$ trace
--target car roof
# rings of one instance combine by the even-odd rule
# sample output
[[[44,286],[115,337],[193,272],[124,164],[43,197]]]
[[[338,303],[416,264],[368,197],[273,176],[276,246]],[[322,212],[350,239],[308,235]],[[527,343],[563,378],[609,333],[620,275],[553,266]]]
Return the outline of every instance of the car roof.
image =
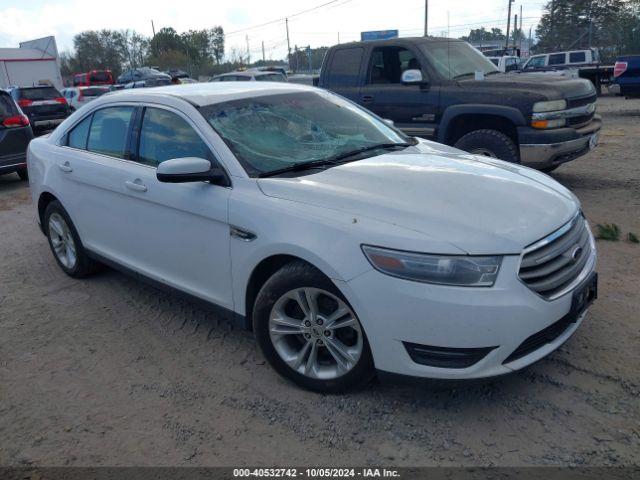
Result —
[[[464,40],[452,38],[440,37],[398,37],[390,39],[359,41],[343,43],[330,47],[333,49],[347,48],[355,46],[359,46],[373,44],[377,46],[394,46],[399,44],[420,43],[434,43],[453,42],[457,43],[464,42]]]
[[[144,101],[151,97],[174,97],[182,99],[197,106],[202,106],[234,100],[261,96],[310,91],[318,91],[319,89],[305,85],[280,82],[207,82],[156,87],[113,91],[102,96],[103,102],[124,101]]]

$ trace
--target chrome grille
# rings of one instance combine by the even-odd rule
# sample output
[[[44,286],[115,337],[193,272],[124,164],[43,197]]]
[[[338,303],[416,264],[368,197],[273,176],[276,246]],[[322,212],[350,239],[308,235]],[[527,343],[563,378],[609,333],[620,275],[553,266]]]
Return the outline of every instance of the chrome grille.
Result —
[[[531,289],[546,299],[554,299],[566,292],[581,274],[592,256],[593,245],[590,231],[583,216],[579,214],[575,219],[557,231],[527,248],[522,258],[519,271],[519,278]]]

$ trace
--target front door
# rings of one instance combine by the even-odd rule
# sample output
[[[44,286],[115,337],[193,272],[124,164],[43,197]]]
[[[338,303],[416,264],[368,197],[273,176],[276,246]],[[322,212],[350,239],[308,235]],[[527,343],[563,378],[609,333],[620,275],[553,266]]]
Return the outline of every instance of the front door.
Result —
[[[163,161],[174,158],[189,157],[205,158],[215,163],[212,152],[186,117],[176,111],[154,107],[145,107],[142,113],[137,152],[132,152],[132,158],[123,180],[124,193],[128,198],[128,209],[123,216],[120,228],[126,240],[126,254],[133,265],[145,275],[222,306],[232,309],[230,246],[228,218],[228,201],[231,189],[206,182],[180,183],[162,183],[156,179],[156,168]]]
[[[369,59],[365,85],[361,88],[359,103],[383,118],[393,120],[396,126],[409,135],[432,139],[434,135],[438,101],[438,91],[437,87],[428,83],[424,85],[406,85],[401,83],[401,76],[404,71],[410,69],[422,70],[423,79],[428,82],[426,71],[420,64],[419,58],[413,51],[408,48],[396,46],[375,47],[371,52]]]

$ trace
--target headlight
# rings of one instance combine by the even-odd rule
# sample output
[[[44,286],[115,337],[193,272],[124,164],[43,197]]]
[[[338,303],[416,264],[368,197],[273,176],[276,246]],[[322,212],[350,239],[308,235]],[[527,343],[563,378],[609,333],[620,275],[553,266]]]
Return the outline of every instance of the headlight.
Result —
[[[498,256],[468,256],[460,255],[454,256],[425,254],[402,251],[364,245],[361,247],[367,258],[374,268],[385,274],[413,281],[446,285],[484,287],[492,286],[496,281],[502,258]]]
[[[538,102],[533,105],[533,112],[536,113],[556,111],[563,110],[567,108],[567,103],[565,99],[559,100]]]

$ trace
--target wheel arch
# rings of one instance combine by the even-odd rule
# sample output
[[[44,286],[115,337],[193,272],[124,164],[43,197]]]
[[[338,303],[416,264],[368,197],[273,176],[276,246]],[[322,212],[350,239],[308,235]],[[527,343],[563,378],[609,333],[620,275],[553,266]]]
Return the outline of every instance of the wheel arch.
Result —
[[[244,292],[244,301],[246,325],[250,330],[252,327],[252,317],[255,300],[259,292],[262,287],[270,277],[287,264],[298,261],[306,263],[316,269],[331,280],[331,277],[324,272],[316,265],[308,260],[296,255],[290,254],[274,254],[262,259],[253,269],[248,279]]]
[[[512,107],[489,105],[460,105],[447,108],[442,117],[438,130],[437,141],[451,146],[464,135],[474,130],[483,129],[494,129],[500,131],[508,136],[518,145],[517,127],[526,124],[524,117],[520,111]]]
[[[41,229],[46,235],[46,230],[44,224],[44,219],[43,217],[47,207],[51,202],[59,200],[55,195],[47,191],[42,191],[39,197],[37,205],[38,217],[40,224]]]

